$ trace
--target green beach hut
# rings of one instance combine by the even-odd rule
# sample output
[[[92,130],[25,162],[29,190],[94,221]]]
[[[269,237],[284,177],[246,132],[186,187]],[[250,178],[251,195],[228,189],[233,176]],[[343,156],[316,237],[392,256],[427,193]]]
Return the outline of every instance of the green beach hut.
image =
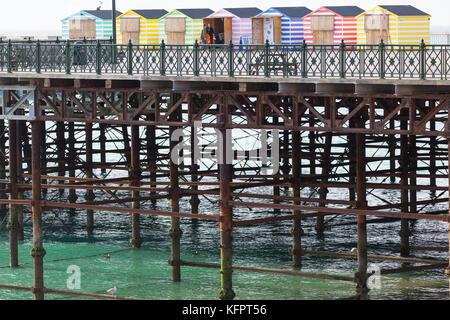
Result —
[[[189,45],[194,44],[196,40],[200,41],[201,34],[203,27],[203,19],[214,12],[210,9],[177,9],[168,13],[159,19],[160,40],[164,39],[166,44],[183,45]]]

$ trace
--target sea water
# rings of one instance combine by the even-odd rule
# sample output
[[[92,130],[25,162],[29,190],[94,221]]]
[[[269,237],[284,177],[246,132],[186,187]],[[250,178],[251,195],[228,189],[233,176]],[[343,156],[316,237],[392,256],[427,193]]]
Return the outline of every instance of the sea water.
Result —
[[[80,271],[80,288],[75,291],[105,294],[107,290],[116,286],[118,296],[163,300],[182,299],[216,299],[220,290],[220,269],[182,267],[182,282],[177,284],[171,281],[171,267],[167,264],[170,257],[170,218],[141,216],[143,249],[131,249],[129,242],[131,235],[131,219],[129,215],[100,212],[95,213],[95,232],[88,237],[85,227],[86,216],[84,211],[55,210],[45,214],[44,223],[45,271],[44,278],[46,288],[68,290],[69,266],[76,266]],[[354,296],[355,283],[347,282],[248,272],[234,271],[233,276],[233,286],[238,299],[339,299]],[[274,268],[290,270],[291,257],[288,252],[291,246],[290,221],[235,228],[234,235],[233,264],[237,265]],[[370,292],[370,299],[449,299],[449,281],[442,269],[381,276],[381,287]],[[182,219],[183,234],[181,243],[183,260],[216,263],[220,262],[219,239],[219,229],[216,222]],[[32,226],[26,213],[25,240],[20,243],[19,259],[21,266],[16,269],[9,269],[8,233],[3,223],[0,233],[0,283],[28,286],[33,286],[32,243]],[[325,232],[324,237],[319,237],[314,229],[315,218],[303,220],[304,235],[301,240],[305,250],[323,250],[341,252],[349,252],[357,243],[356,225],[337,226]],[[399,222],[381,224],[368,224],[368,254],[389,255],[399,255]],[[411,225],[411,246],[447,246],[448,227],[445,223],[434,221],[417,221]],[[352,277],[358,266],[355,259],[303,256],[303,271]],[[235,210],[235,219],[251,219],[269,215],[267,210],[240,208]],[[0,290],[0,299],[32,299],[31,293]],[[448,260],[447,252],[427,252],[413,251],[412,256]],[[390,262],[370,261],[369,265],[384,269],[398,268],[406,265]],[[217,205],[213,205],[203,198],[199,211],[217,215]],[[169,200],[159,200],[155,208],[149,203],[143,203],[143,208],[169,209]],[[356,221],[354,216],[337,218],[339,223]],[[70,297],[47,295],[45,299],[75,299]],[[183,199],[180,207],[189,212],[188,199]],[[50,199],[58,197],[56,190],[46,197]],[[438,210],[446,207],[442,203],[431,209]],[[399,196],[396,191],[392,191],[392,198]],[[111,251],[111,259],[105,256]],[[291,213],[280,211],[282,215]]]

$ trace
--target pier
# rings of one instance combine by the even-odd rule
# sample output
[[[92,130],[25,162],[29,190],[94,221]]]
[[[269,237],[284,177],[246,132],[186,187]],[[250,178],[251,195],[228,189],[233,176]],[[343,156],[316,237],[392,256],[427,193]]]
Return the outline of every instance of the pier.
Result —
[[[416,45],[320,45],[246,45],[173,46],[119,45],[101,42],[78,45],[68,42],[0,42],[0,216],[9,214],[10,268],[19,266],[18,242],[23,240],[23,222],[30,216],[33,226],[34,285],[29,287],[0,283],[0,289],[30,291],[36,299],[44,299],[48,293],[100,299],[115,297],[47,288],[44,282],[44,257],[46,253],[42,227],[43,218],[58,209],[70,210],[86,216],[86,233],[95,232],[97,215],[122,214],[131,216],[130,245],[137,251],[145,241],[141,236],[140,217],[146,215],[171,217],[167,240],[171,245],[170,267],[174,283],[181,281],[183,267],[216,268],[221,279],[220,299],[229,300],[240,297],[233,289],[233,271],[257,272],[288,276],[354,282],[356,291],[348,293],[356,299],[368,299],[368,261],[373,260],[405,263],[402,267],[382,270],[383,274],[438,269],[450,276],[449,260],[413,257],[412,252],[420,250],[433,257],[433,252],[449,250],[448,242],[439,247],[414,248],[410,243],[412,235],[410,224],[416,220],[430,220],[449,225],[449,171],[450,46]],[[292,220],[292,228],[284,231],[292,235],[292,270],[234,265],[233,260],[233,229],[272,222]],[[182,260],[183,223],[186,219],[214,221],[220,231],[220,261],[213,263]],[[317,237],[323,236],[330,227],[338,228],[343,225],[341,218],[353,216],[358,238],[356,250],[335,252],[312,250],[303,241],[302,220],[315,219]],[[302,260],[306,255],[357,259],[354,277],[302,271]],[[372,255],[368,251],[367,229],[374,223],[396,223],[399,233],[382,235],[398,243],[398,253],[387,256]],[[266,215],[253,219],[233,216],[235,208],[263,209]],[[151,210],[146,204],[170,199],[170,210]],[[253,150],[239,149],[241,139],[254,139],[258,142]],[[400,195],[395,201],[380,196],[378,192],[397,190]],[[180,200],[189,199],[190,210],[180,210]],[[57,190],[59,199],[47,199],[46,193]],[[202,201],[209,201],[208,211],[200,210]],[[435,211],[432,206],[443,203],[447,209]],[[418,191],[428,191],[426,200],[417,196]]]

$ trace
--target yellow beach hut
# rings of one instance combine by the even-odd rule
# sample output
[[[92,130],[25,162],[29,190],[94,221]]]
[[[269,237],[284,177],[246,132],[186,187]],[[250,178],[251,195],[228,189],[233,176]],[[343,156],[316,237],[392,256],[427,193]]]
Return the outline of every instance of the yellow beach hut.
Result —
[[[130,39],[133,44],[156,45],[160,44],[159,31],[159,19],[168,13],[166,10],[161,10],[130,10],[117,17],[117,38],[118,44],[127,44]]]
[[[357,44],[378,44],[382,41],[387,44],[419,44],[423,39],[427,45],[430,43],[430,15],[410,5],[379,5],[369,10],[364,12],[357,16]]]

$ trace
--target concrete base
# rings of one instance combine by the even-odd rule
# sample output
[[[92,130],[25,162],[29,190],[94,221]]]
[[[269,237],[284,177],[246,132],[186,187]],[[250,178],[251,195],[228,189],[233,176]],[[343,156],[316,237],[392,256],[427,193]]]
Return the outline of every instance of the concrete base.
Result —
[[[402,85],[400,84],[395,87],[395,93],[399,95],[407,95],[428,94],[450,94],[450,86],[448,85]]]
[[[312,93],[316,92],[316,85],[312,83],[279,83],[279,93],[291,93],[295,92],[302,93]]]
[[[340,94],[345,94],[349,93],[351,94],[355,93],[355,84],[351,83],[317,83],[316,86],[316,93],[335,94],[333,93]]]
[[[389,84],[359,84],[357,83],[355,87],[355,93],[358,94],[394,94],[395,92],[395,85]]]

